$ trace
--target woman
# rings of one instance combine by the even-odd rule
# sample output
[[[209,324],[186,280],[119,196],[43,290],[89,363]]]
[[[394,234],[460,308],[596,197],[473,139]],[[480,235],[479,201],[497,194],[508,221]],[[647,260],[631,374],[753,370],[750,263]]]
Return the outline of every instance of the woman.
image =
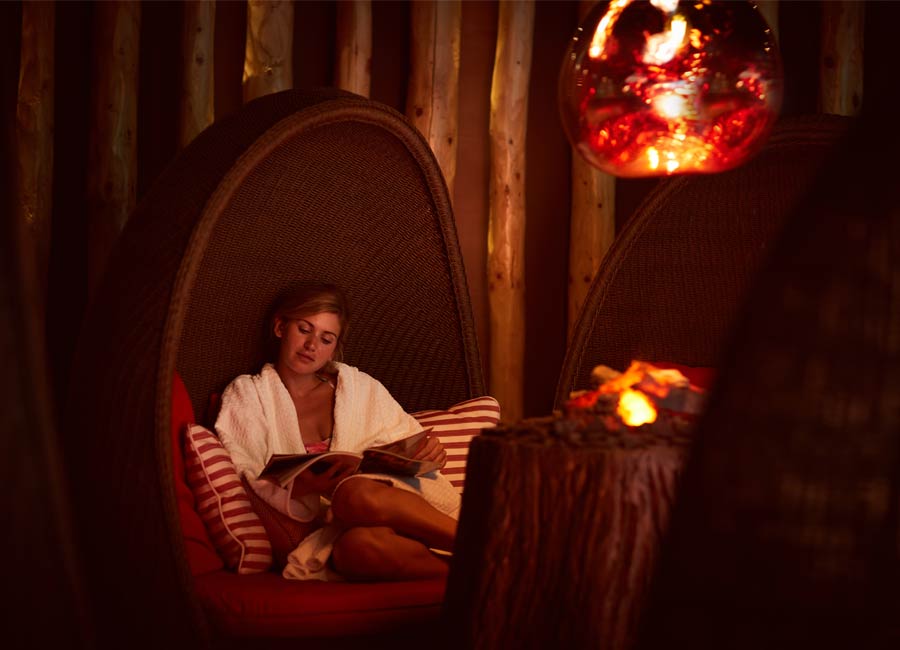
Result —
[[[295,520],[309,523],[312,530],[289,556],[283,576],[298,579],[403,580],[445,575],[448,565],[436,553],[453,551],[460,495],[439,472],[409,479],[379,475],[344,476],[340,466],[317,477],[306,471],[286,488],[257,478],[271,454],[309,453],[328,450],[356,451],[402,439],[422,430],[418,422],[401,408],[380,382],[354,367],[338,362],[348,323],[348,308],[342,292],[331,284],[303,285],[284,296],[275,307],[270,331],[278,348],[275,363],[266,364],[258,375],[240,375],[225,389],[215,427],[237,468],[258,495],[276,509]],[[437,438],[428,436],[415,457],[444,463],[447,456]]]

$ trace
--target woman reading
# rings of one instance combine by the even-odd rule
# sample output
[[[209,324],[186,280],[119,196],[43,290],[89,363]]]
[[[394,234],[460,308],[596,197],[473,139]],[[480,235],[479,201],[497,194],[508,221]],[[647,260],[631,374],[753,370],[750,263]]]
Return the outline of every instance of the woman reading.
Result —
[[[384,475],[348,475],[341,464],[319,475],[304,471],[285,488],[257,477],[272,454],[302,454],[329,450],[354,452],[400,440],[423,430],[420,424],[402,409],[380,382],[358,369],[338,361],[349,318],[347,302],[340,289],[330,284],[301,286],[281,298],[275,306],[270,327],[277,349],[276,362],[266,364],[258,375],[240,375],[225,389],[215,428],[239,472],[247,479],[255,493],[278,511],[299,522],[307,522],[309,532],[289,556],[283,575],[294,579],[403,580],[445,575],[449,567],[434,551],[452,552],[460,501],[458,493],[438,471],[410,479]],[[414,458],[445,463],[446,454],[436,437],[427,436]]]

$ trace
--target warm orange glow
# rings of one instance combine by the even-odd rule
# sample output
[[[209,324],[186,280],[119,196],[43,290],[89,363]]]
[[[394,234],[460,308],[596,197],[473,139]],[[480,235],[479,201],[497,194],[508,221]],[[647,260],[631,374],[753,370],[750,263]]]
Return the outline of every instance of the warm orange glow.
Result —
[[[671,61],[680,50],[687,30],[687,22],[683,16],[676,15],[671,20],[668,30],[648,36],[643,56],[644,63],[651,65],[662,65]]]
[[[589,57],[594,59],[599,57],[606,47],[606,41],[609,37],[611,33],[616,20],[625,8],[630,4],[631,0],[616,0],[610,4],[609,9],[599,22],[593,36],[589,50]]]
[[[694,173],[715,173],[736,167],[758,151],[773,126],[781,104],[782,75],[778,52],[770,29],[752,3],[704,0],[693,3],[664,0],[645,2],[615,0],[600,5],[584,20],[565,58],[559,84],[560,107],[567,136],[585,160],[601,170],[620,177],[632,177]]]
[[[657,417],[657,404],[665,401],[673,389],[683,390],[689,386],[687,379],[677,370],[660,369],[646,362],[634,361],[623,374],[599,365],[592,375],[599,384],[595,389],[579,391],[572,394],[566,406],[571,409],[592,409],[599,403],[608,402],[610,397],[615,397],[615,409],[623,423],[631,427],[635,427],[654,422]]]
[[[617,413],[626,425],[635,427],[655,422],[658,413],[645,394],[639,391],[631,389],[627,389],[622,392],[617,407]]]
[[[651,4],[667,14],[673,13],[677,8],[678,0],[651,0]]]
[[[638,383],[646,376],[648,364],[640,362],[633,362],[626,371],[607,381],[600,385],[597,389],[598,393],[603,394],[618,393],[631,388],[634,385]]]
[[[675,92],[667,92],[656,96],[651,100],[658,113],[669,119],[675,119],[684,117],[687,112],[687,99],[685,96]]]

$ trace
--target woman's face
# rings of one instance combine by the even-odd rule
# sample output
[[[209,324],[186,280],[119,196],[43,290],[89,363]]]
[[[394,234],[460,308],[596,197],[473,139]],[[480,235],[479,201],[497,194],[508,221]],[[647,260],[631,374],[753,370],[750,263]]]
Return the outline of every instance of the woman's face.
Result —
[[[313,374],[319,371],[333,358],[340,333],[340,321],[336,314],[327,311],[294,319],[275,319],[275,335],[280,339],[279,364],[282,368],[301,375]]]

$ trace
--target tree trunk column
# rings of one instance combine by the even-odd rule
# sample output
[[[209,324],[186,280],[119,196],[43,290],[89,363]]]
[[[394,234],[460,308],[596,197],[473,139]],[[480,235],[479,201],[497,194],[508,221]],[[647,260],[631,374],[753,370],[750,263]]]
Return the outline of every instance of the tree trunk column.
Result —
[[[345,0],[337,4],[335,86],[342,89],[367,97],[369,96],[371,83],[372,34],[372,10],[370,0]]]
[[[418,0],[411,5],[411,71],[408,89],[406,115],[427,140],[442,170],[451,200],[454,193],[458,132],[458,103],[461,29],[461,5],[459,0],[446,0],[437,3]]]
[[[865,3],[856,1],[841,0],[822,3],[822,38],[820,68],[820,112],[851,116],[858,115],[862,107],[863,95],[863,76],[864,31]]]
[[[135,204],[136,198],[137,144],[137,89],[140,25],[140,2],[99,2],[95,5],[92,122],[88,172],[89,240],[89,290],[94,293],[104,272],[109,255]]]
[[[567,328],[567,341],[571,339],[578,316],[585,302],[594,277],[615,237],[615,198],[616,178],[593,167],[573,148],[571,152],[572,162],[568,295]],[[583,0],[579,4],[579,24],[597,3],[592,0]]]
[[[54,66],[55,4],[50,2],[27,2],[22,5],[22,38],[16,120],[17,124],[18,174],[18,205],[19,217],[28,236],[28,249],[23,252],[29,271],[34,277],[34,294],[29,302],[36,314],[39,327],[43,330],[45,322],[51,231],[54,111]]]
[[[567,333],[570,342],[581,309],[585,302],[593,280],[615,236],[615,196],[616,182],[614,177],[590,166],[574,149],[572,155],[572,200],[570,230],[569,265],[569,283]]]
[[[688,436],[641,433],[557,433],[550,419],[525,421],[517,427],[491,429],[471,441],[462,511],[445,604],[448,626],[455,648],[602,648],[606,650],[626,650],[633,647],[639,620],[657,560],[661,536],[666,529],[680,473],[690,444]]]
[[[194,138],[214,121],[214,58],[215,1],[188,0],[184,5],[184,20],[182,36],[183,70],[180,103],[179,140],[180,147],[186,147]]]
[[[294,7],[292,2],[281,0],[247,0],[247,29],[243,78],[243,99],[245,103],[261,96],[293,88],[292,60]]]
[[[525,187],[527,112],[535,9],[532,2],[501,1],[499,9],[498,32],[491,93],[490,130],[490,156],[491,164],[488,248],[488,285],[490,312],[490,393],[498,399],[505,419],[514,422],[523,416],[523,407],[525,324],[525,239],[526,205]]]

